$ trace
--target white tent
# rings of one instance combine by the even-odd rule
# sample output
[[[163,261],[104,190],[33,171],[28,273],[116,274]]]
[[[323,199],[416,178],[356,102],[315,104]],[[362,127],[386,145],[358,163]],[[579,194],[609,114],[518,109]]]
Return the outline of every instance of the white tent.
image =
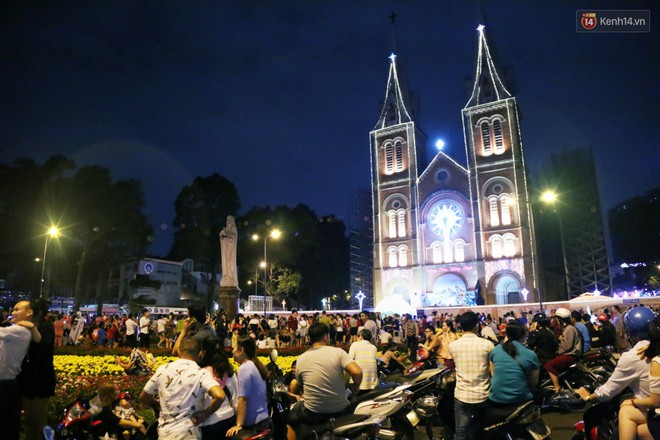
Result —
[[[384,314],[400,314],[400,315],[408,313],[412,315],[416,315],[416,310],[406,301],[402,297],[398,295],[392,295],[385,298],[378,303],[375,308],[375,311]]]

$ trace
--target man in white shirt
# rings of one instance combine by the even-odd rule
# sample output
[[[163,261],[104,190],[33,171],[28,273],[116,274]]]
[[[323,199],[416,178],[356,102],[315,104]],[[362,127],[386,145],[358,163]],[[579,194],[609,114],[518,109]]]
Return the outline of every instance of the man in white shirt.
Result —
[[[201,439],[201,431],[200,426],[205,420],[219,409],[226,396],[219,384],[208,371],[200,368],[197,364],[200,354],[201,346],[199,342],[192,338],[187,338],[181,342],[179,349],[180,357],[175,361],[161,366],[148,381],[139,398],[144,403],[151,406],[156,406],[155,396],[159,395],[160,405],[160,413],[158,423],[158,438],[162,440],[194,440]],[[209,407],[203,409],[207,394],[211,396],[211,401]]]
[[[366,391],[374,389],[378,383],[377,366],[376,355],[377,357],[377,348],[371,343],[372,335],[370,330],[363,329],[358,332],[358,341],[351,344],[348,354],[351,359],[361,368],[363,375],[359,388],[360,391]]]
[[[139,321],[139,337],[140,347],[147,348],[149,347],[149,339],[150,335],[149,334],[151,323],[149,316],[149,311],[145,308],[143,311],[143,315]]]
[[[454,440],[468,440],[473,418],[487,407],[490,388],[489,358],[494,346],[490,341],[477,336],[479,318],[473,311],[467,311],[460,316],[460,324],[464,332],[463,336],[450,344],[450,352],[456,366],[455,411],[455,433]]]
[[[157,325],[157,333],[159,337],[159,340],[157,344],[158,347],[162,347],[161,344],[165,345],[166,343],[165,331],[166,319],[164,315],[160,315],[160,316],[156,323]]]
[[[133,315],[129,315],[125,323],[126,331],[126,342],[129,347],[133,348],[137,347],[137,337],[136,333],[138,324],[136,322],[133,318]]]
[[[18,440],[20,432],[21,397],[17,377],[21,370],[22,362],[27,353],[29,345],[34,333],[38,336],[38,331],[32,321],[34,313],[30,301],[20,301],[15,306],[12,312],[11,321],[12,325],[8,327],[0,327],[0,425],[2,429],[4,439],[13,440]]]

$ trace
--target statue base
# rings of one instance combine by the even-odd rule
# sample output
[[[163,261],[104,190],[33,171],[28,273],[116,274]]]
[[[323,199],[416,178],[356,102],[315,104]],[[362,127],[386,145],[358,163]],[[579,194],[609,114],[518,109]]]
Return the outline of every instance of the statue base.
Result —
[[[236,286],[220,286],[218,292],[218,302],[221,309],[224,309],[227,316],[232,317],[238,315],[239,305],[239,300],[241,289]]]

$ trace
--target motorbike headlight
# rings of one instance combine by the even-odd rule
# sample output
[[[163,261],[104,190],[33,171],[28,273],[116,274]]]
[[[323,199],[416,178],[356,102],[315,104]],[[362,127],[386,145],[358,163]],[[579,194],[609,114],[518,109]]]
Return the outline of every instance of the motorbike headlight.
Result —
[[[420,417],[424,418],[428,418],[433,416],[437,414],[438,398],[435,396],[431,395],[429,396],[425,396],[418,399],[414,402],[413,407],[415,411]]]

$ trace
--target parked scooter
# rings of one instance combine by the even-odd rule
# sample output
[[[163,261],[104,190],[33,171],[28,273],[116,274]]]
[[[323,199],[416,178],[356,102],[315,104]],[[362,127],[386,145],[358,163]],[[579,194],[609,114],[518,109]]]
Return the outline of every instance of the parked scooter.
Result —
[[[558,377],[559,383],[562,389],[559,393],[555,393],[553,384],[549,377],[542,379],[538,387],[540,391],[539,398],[536,402],[541,405],[544,410],[557,410],[567,412],[585,407],[585,402],[577,395],[576,390],[582,387],[594,389],[608,380],[609,374],[597,375],[590,369],[581,362],[577,362],[561,373]]]
[[[420,420],[413,410],[412,403],[423,396],[432,395],[435,391],[438,382],[448,369],[442,368],[422,371],[409,381],[392,390],[374,390],[370,392],[356,397],[353,401],[356,414],[374,414],[387,416],[380,429],[379,438],[384,439],[414,439],[414,429]]]

